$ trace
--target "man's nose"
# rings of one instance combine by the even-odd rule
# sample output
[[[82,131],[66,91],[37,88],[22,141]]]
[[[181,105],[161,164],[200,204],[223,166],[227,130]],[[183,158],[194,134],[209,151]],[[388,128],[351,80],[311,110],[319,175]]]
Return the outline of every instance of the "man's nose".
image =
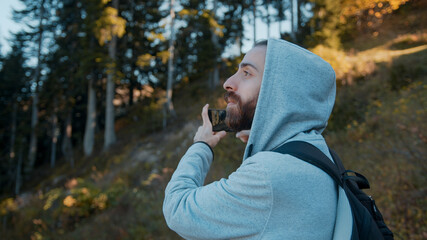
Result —
[[[236,74],[233,75],[227,79],[225,83],[223,84],[223,88],[228,91],[236,91],[237,89],[236,79],[234,78],[236,78]]]

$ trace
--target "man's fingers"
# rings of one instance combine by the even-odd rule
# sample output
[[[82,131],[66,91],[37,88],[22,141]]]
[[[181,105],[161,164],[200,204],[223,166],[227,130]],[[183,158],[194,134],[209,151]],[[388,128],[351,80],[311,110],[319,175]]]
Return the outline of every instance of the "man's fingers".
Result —
[[[226,131],[219,131],[221,132],[216,132],[215,135],[216,136],[220,137],[218,138],[220,139],[224,138],[226,135],[227,134]]]
[[[239,132],[236,135],[236,137],[240,139],[242,142],[246,143],[248,141],[250,133],[250,130],[243,130]]]
[[[202,114],[203,126],[207,126],[211,125],[208,115],[208,110],[209,104],[207,104],[203,107],[202,112]]]

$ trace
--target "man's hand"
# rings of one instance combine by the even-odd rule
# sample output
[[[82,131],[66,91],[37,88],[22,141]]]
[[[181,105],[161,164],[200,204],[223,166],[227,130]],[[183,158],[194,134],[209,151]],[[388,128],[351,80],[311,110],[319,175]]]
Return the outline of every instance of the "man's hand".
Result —
[[[237,133],[236,134],[236,138],[239,138],[242,142],[247,143],[248,139],[249,139],[250,131],[251,130],[243,130]]]
[[[194,142],[202,141],[207,143],[211,148],[214,148],[222,138],[226,136],[226,132],[225,131],[217,132],[213,132],[212,129],[212,125],[209,119],[208,114],[208,110],[209,104],[207,104],[203,107],[201,116],[203,120],[203,125],[199,127],[194,138]]]

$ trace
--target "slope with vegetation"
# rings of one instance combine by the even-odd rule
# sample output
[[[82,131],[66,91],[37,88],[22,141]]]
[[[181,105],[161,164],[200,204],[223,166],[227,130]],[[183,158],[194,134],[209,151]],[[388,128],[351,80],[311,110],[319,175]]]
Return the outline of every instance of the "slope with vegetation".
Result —
[[[343,50],[319,46],[312,50],[330,62],[336,70],[339,84],[336,104],[325,136],[330,146],[338,152],[347,167],[365,174],[372,184],[369,193],[373,195],[387,222],[396,235],[396,239],[410,239],[419,240],[427,238],[427,180],[425,175],[427,164],[425,160],[427,145],[427,29],[422,23],[427,23],[426,4],[419,0],[417,9],[401,9],[395,14],[385,18],[381,28],[374,32],[367,32],[343,44]],[[4,199],[0,205],[1,225],[1,235],[9,239],[180,239],[177,235],[166,227],[161,211],[164,189],[180,158],[191,144],[195,132],[201,121],[199,115],[201,107],[208,101],[213,107],[225,107],[221,96],[224,90],[210,91],[195,85],[183,86],[174,94],[177,117],[167,129],[162,129],[162,117],[161,106],[154,103],[146,107],[134,106],[128,115],[117,120],[116,127],[119,141],[111,151],[98,153],[86,158],[76,155],[76,167],[71,169],[65,164],[57,169],[49,178],[36,179],[26,187],[27,191],[15,198]],[[245,146],[230,134],[215,149],[215,160],[206,182],[225,177],[239,166]]]

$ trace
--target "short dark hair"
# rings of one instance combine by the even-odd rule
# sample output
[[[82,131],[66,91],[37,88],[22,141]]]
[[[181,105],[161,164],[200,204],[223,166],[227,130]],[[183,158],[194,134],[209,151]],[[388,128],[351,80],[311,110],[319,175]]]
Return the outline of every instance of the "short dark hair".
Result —
[[[267,46],[268,42],[268,40],[258,40],[260,41],[256,41],[253,46],[253,47],[262,46]]]

